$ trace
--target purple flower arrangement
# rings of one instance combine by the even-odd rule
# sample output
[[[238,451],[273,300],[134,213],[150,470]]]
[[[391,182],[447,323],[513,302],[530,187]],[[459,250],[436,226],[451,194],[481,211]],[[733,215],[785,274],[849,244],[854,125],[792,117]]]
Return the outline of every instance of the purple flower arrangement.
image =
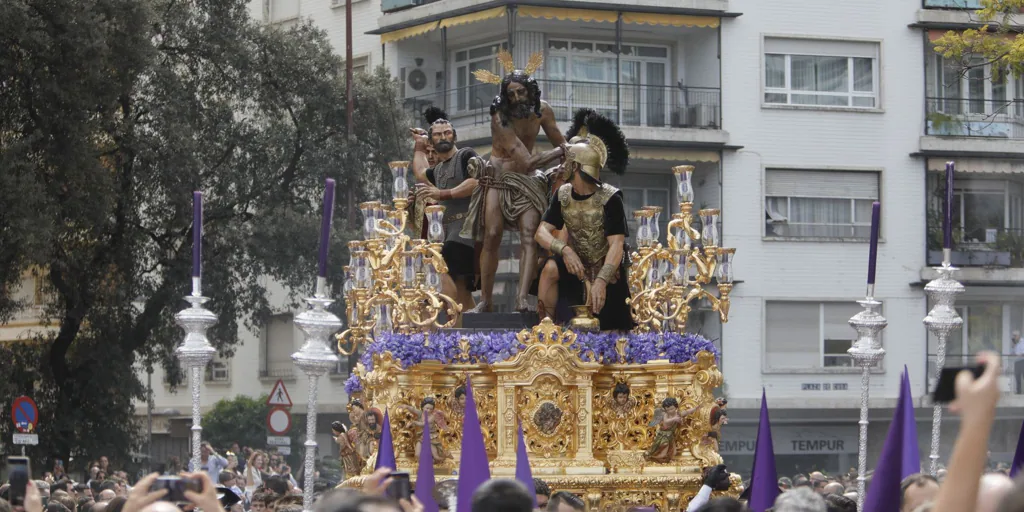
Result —
[[[466,337],[468,341],[470,362],[492,364],[510,359],[526,347],[518,340],[516,331],[501,331],[462,333],[455,331],[409,334],[388,333],[380,336],[367,345],[360,361],[370,372],[373,367],[372,355],[389,351],[403,368],[418,364],[424,361],[435,360],[445,364],[458,363],[461,356],[460,338]],[[697,334],[661,333],[633,333],[623,334],[611,332],[579,333],[570,348],[576,351],[583,361],[610,364],[622,363],[643,364],[655,359],[667,359],[672,363],[696,362],[698,353],[703,350],[713,353],[717,362],[721,354],[711,341]],[[345,390],[349,394],[363,390],[361,380],[354,373],[345,383]],[[620,361],[617,344],[622,338],[626,338],[625,361]]]

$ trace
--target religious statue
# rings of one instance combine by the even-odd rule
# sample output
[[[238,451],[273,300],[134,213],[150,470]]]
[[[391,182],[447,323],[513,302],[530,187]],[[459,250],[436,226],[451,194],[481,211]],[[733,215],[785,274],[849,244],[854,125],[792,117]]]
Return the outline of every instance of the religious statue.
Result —
[[[434,201],[446,206],[443,219],[445,235],[441,253],[448,270],[442,277],[442,293],[455,299],[465,311],[473,307],[472,292],[477,289],[475,244],[472,238],[459,235],[462,225],[471,207],[470,196],[476,194],[478,180],[469,176],[468,165],[477,155],[472,148],[461,148],[456,147],[457,133],[444,111],[435,107],[427,109],[426,118],[430,121],[429,132],[416,128],[411,129],[415,142],[415,153],[411,168],[418,181],[416,196],[418,201]],[[435,153],[435,164],[431,166],[428,151],[431,147]]]
[[[710,422],[711,428],[703,442],[707,445],[712,447],[717,453],[721,439],[721,428],[728,424],[727,401],[725,398],[717,398],[716,405],[712,407],[710,414]]]
[[[352,400],[348,406],[349,412],[353,427],[356,432],[354,445],[356,452],[361,459],[367,460],[376,453],[378,442],[380,438],[383,416],[379,410],[375,408],[368,411],[360,400]]]
[[[631,396],[631,391],[629,385],[625,382],[620,382],[615,385],[612,393],[613,397],[610,407],[614,414],[618,417],[624,417],[630,415],[636,405],[636,399]]]
[[[365,465],[365,459],[361,457],[356,448],[358,437],[358,432],[356,428],[347,428],[344,424],[339,421],[332,422],[332,430],[333,436],[339,447],[339,455],[346,477],[358,476]]]
[[[434,464],[438,465],[452,458],[452,454],[444,448],[441,437],[449,428],[444,413],[436,409],[436,400],[432,397],[426,397],[420,402],[422,410],[403,404],[398,407],[408,411],[418,418],[411,421],[416,428],[424,428],[424,424],[429,424],[431,453]],[[415,454],[418,460],[421,453],[422,443],[415,443]]]
[[[563,173],[568,182],[560,187],[551,199],[536,235],[537,242],[554,255],[543,267],[538,286],[538,301],[546,306],[556,304],[559,297],[566,297],[579,313],[596,315],[602,330],[630,330],[633,326],[633,319],[626,301],[630,294],[627,276],[628,257],[625,245],[628,229],[621,190],[600,181],[601,170],[607,165],[611,172],[622,174],[628,164],[629,152],[624,137],[616,124],[591,109],[582,109],[576,113],[570,133],[571,140],[566,149]],[[568,236],[568,242],[555,237],[554,230],[564,230]],[[543,316],[553,316],[553,312],[549,309],[539,313]]]
[[[697,408],[693,408],[680,413],[678,400],[672,396],[663,400],[660,408],[655,409],[654,417],[648,426],[658,428],[652,445],[645,454],[645,458],[649,461],[659,463],[669,463],[677,452],[675,436],[676,431],[686,417],[695,412]]]
[[[470,313],[491,311],[493,304],[493,291],[499,258],[499,249],[504,228],[518,230],[520,237],[520,277],[517,291],[516,310],[530,311],[528,296],[540,262],[534,236],[547,203],[548,177],[539,170],[563,156],[565,140],[558,127],[552,108],[543,100],[536,79],[530,75],[542,65],[543,55],[539,53],[532,55],[525,69],[517,69],[510,54],[504,50],[497,56],[506,74],[503,78],[487,70],[475,70],[474,75],[479,82],[500,85],[499,93],[490,106],[492,145],[490,161],[486,163],[479,158],[470,165],[470,175],[480,180],[480,186],[473,194],[468,215],[462,229],[462,236],[483,243],[480,258],[481,280],[481,301]],[[533,151],[540,129],[544,132],[554,149],[535,155]]]

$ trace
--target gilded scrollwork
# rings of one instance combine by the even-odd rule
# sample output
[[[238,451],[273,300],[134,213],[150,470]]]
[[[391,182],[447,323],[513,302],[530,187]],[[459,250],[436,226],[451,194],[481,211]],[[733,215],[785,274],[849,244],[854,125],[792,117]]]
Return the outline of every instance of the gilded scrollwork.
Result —
[[[536,378],[532,386],[521,386],[516,388],[516,403],[519,409],[527,444],[530,452],[544,458],[558,457],[569,458],[574,456],[579,443],[575,428],[577,413],[576,402],[577,390],[563,385],[555,375],[544,375]]]

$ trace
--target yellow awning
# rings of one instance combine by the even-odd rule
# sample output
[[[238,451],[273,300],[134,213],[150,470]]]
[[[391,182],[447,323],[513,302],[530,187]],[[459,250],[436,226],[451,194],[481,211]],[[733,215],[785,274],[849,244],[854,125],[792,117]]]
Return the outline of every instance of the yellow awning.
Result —
[[[716,162],[720,161],[720,154],[715,151],[689,150],[683,149],[661,148],[635,147],[630,147],[631,159],[655,160],[685,162]]]
[[[503,6],[485,10],[445,19],[441,20],[440,24],[440,28],[444,28],[476,22],[503,17],[506,15],[507,8]]]
[[[613,11],[548,7],[528,6],[518,6],[517,11],[519,16],[543,19],[555,19],[563,21],[604,22],[612,23],[616,22],[618,17],[617,12]]]
[[[383,44],[397,41],[421,35],[436,29],[438,28],[441,22],[439,20],[430,22],[394,31],[381,34],[381,43]]]
[[[690,26],[714,28],[719,27],[720,19],[716,17],[647,13],[623,12],[623,22],[628,24],[657,25],[679,27]]]
[[[955,159],[955,173],[989,174],[1017,174],[1024,173],[1024,162],[1014,161],[971,158]],[[938,158],[928,158],[928,170],[936,172],[945,171],[945,165],[948,159]]]

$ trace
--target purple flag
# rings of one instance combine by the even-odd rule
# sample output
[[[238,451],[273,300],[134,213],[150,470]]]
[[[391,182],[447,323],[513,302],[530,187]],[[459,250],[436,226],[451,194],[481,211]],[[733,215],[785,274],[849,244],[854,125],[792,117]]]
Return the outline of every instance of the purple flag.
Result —
[[[470,379],[466,381],[466,398],[462,436],[461,455],[458,476],[456,512],[472,512],[472,497],[477,488],[490,479],[489,465]]]
[[[435,483],[434,464],[431,446],[429,418],[425,413],[423,419],[424,424],[418,468],[416,478],[415,495],[423,506],[423,512],[439,512],[439,506],[435,500],[433,494]]]
[[[533,500],[534,509],[537,507],[536,491],[529,460],[522,427],[521,420],[518,424],[518,442],[516,460],[516,469],[515,478],[527,488]]]
[[[900,502],[900,482],[908,475],[920,472],[920,464],[915,423],[913,413],[913,406],[909,382],[909,377],[906,367],[901,379],[900,394],[891,424],[865,498],[864,507],[866,511],[886,510],[891,508],[891,504]]]
[[[378,449],[377,457],[374,468],[376,470],[385,467],[393,470],[397,470],[391,428],[388,411],[385,410],[381,436]]]
[[[774,506],[775,499],[779,494],[778,482],[770,424],[767,405],[766,394],[763,388],[759,423],[754,456],[754,466],[752,470],[748,507],[754,512],[762,512]]]
[[[1022,466],[1024,466],[1024,423],[1022,423],[1018,441],[1010,472],[1011,478],[1016,477]]]

